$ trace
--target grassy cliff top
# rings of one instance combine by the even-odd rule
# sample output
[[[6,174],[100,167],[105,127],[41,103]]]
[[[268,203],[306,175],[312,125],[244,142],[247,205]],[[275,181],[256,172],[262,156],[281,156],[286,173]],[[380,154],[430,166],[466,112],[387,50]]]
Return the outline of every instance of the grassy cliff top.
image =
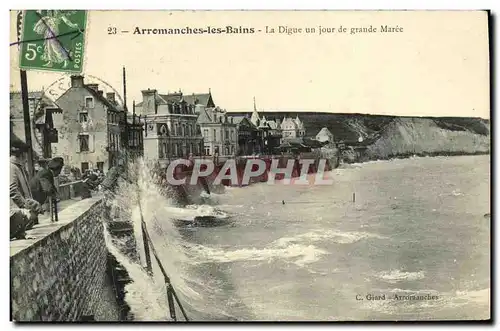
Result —
[[[387,125],[396,119],[413,118],[422,118],[429,119],[435,122],[440,128],[452,131],[468,131],[482,135],[488,135],[490,131],[490,121],[486,119],[470,117],[420,117],[379,115],[334,113],[314,112],[294,112],[272,111],[259,111],[260,117],[265,116],[267,120],[278,119],[282,121],[284,116],[295,118],[297,115],[304,124],[307,137],[314,138],[323,127],[326,127],[335,137],[337,141],[341,140],[347,142],[356,142],[361,135],[367,143],[377,138],[381,130]],[[250,116],[252,112],[229,112],[228,115],[242,116],[247,114]]]

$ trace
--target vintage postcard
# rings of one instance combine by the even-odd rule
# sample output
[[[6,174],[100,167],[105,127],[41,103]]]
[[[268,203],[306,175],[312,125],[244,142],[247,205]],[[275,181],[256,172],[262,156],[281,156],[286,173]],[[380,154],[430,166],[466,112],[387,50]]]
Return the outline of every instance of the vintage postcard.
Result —
[[[10,259],[11,321],[68,321],[252,322],[259,321],[485,321],[491,319],[490,87],[489,12],[483,11],[118,11],[42,9],[10,12]]]

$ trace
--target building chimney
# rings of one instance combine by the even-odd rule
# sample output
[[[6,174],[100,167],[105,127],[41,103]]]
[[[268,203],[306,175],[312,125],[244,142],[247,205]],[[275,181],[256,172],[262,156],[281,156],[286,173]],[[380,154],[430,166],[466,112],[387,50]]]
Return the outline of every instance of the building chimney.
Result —
[[[98,92],[98,84],[93,83],[91,84],[86,84],[86,86],[92,89],[97,92]]]
[[[155,94],[157,91],[154,89],[152,89],[148,88],[147,90],[143,90],[141,91],[144,97],[145,94],[146,95]]]
[[[114,103],[115,101],[115,93],[113,92],[107,92],[106,95],[106,99],[111,102]]]
[[[71,87],[83,87],[84,85],[84,77],[80,75],[72,75],[71,78]]]
[[[195,113],[198,114],[204,109],[204,106],[199,104],[196,104],[195,107]]]
[[[157,90],[148,88],[147,90],[142,90],[143,101],[142,108],[142,113],[146,115],[155,114],[157,114],[156,97]]]

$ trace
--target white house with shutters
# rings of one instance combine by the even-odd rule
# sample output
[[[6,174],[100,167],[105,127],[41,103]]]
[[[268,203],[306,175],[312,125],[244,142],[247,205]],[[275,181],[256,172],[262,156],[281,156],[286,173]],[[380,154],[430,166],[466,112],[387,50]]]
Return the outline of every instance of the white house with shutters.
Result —
[[[332,142],[334,141],[334,137],[332,133],[325,127],[323,127],[318,133],[315,138],[317,140],[321,142]]]

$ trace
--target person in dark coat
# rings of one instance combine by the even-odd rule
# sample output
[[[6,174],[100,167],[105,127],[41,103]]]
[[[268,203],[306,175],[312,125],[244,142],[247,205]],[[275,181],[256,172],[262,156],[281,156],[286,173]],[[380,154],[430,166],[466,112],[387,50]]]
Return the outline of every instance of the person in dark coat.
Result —
[[[11,141],[10,162],[10,239],[25,239],[25,231],[31,228],[33,225],[38,224],[38,215],[44,211],[39,203],[32,199],[32,195],[28,181],[28,175],[24,169],[24,165],[23,155],[29,147],[21,141]]]
[[[31,189],[33,196],[33,198],[41,204],[43,204],[47,202],[49,198],[56,198],[58,193],[55,184],[54,178],[60,174],[62,169],[64,165],[64,161],[62,157],[57,157],[49,161],[46,169],[42,169],[34,176],[30,182]]]

